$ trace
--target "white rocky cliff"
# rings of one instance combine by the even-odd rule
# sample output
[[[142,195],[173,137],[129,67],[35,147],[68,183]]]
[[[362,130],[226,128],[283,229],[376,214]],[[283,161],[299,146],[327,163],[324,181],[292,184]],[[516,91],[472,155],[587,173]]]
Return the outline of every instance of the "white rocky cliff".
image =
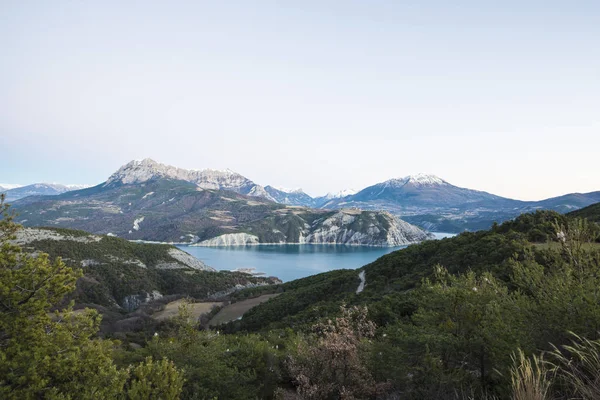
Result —
[[[298,240],[294,240],[287,237],[275,244],[291,243],[296,244],[330,244],[353,245],[386,246],[401,246],[416,243],[433,238],[432,235],[386,212],[382,213],[369,212],[357,210],[342,210],[315,220],[312,225],[306,224],[298,230]],[[197,243],[196,246],[239,246],[265,244],[273,244],[268,242],[261,241],[258,236],[246,233],[232,233],[223,235]]]

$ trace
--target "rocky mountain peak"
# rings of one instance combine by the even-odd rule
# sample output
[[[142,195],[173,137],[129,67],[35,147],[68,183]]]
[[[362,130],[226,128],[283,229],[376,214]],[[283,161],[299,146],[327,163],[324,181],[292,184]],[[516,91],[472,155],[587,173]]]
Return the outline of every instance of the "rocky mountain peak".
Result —
[[[410,175],[402,179],[404,179],[408,183],[419,185],[443,185],[448,183],[435,175],[420,173],[414,175]]]
[[[273,188],[282,192],[291,194],[295,194],[304,193],[303,189],[301,188],[291,188],[279,187],[273,186]]]
[[[238,173],[228,170],[223,171],[210,169],[198,170],[189,170],[159,163],[149,158],[141,160],[135,160],[126,164],[109,177],[104,186],[117,182],[125,184],[130,184],[141,183],[152,179],[161,177],[187,181],[196,184],[200,187],[206,189],[229,189],[234,190],[246,186],[253,186],[252,182]]]
[[[432,186],[445,185],[449,183],[434,175],[421,173],[417,173],[419,174],[410,175],[400,178],[391,179],[383,183],[384,187],[390,187],[397,188],[402,187],[408,184],[415,186]]]
[[[216,190],[230,190],[242,194],[274,200],[265,190],[262,186],[256,184],[247,178],[231,170],[216,170],[212,169],[194,170],[190,170],[176,167],[160,163],[148,158],[141,160],[135,160],[128,163],[111,175],[104,185],[107,186],[115,183],[130,184],[142,183],[157,178],[166,178],[186,181],[194,184],[203,189]]]
[[[326,199],[333,199],[342,198],[348,196],[353,195],[357,193],[357,191],[353,189],[344,189],[337,192],[330,192],[326,194],[326,195],[321,198]]]

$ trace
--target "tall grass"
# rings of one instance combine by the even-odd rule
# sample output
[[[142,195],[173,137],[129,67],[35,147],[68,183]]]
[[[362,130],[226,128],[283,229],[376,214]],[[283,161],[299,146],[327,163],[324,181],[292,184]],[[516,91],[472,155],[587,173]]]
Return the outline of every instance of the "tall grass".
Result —
[[[549,399],[549,393],[552,382],[547,366],[542,357],[538,357],[534,355],[530,360],[520,349],[517,354],[512,356],[513,362],[513,366],[511,370],[511,379],[513,391],[513,400],[544,400]]]
[[[551,354],[556,361],[553,365],[558,375],[563,378],[565,383],[577,397],[586,400],[595,400],[600,399],[600,340],[595,341],[580,337],[572,332],[573,338],[572,345],[559,348],[555,346]]]

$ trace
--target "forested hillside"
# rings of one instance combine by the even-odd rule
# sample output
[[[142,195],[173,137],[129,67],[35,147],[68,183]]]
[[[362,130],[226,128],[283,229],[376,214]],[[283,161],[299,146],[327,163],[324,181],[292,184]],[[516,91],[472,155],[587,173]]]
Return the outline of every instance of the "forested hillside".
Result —
[[[600,203],[597,203],[573,212],[566,214],[571,217],[580,218],[585,218],[589,220],[589,221],[600,222]]]

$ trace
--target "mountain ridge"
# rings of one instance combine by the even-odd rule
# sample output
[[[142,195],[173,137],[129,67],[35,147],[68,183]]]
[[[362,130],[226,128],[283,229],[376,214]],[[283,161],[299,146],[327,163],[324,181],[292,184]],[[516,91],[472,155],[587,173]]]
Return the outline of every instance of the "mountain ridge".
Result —
[[[580,193],[573,193],[537,201],[526,201],[511,199],[482,191],[456,186],[433,174],[419,173],[398,178],[393,178],[367,187],[357,192],[347,190],[316,197],[312,197],[300,189],[289,189],[260,185],[240,174],[230,170],[200,169],[184,169],[165,164],[147,158],[142,160],[134,160],[122,166],[103,183],[104,187],[134,183],[143,183],[156,178],[165,178],[185,181],[194,185],[201,190],[225,190],[286,205],[335,210],[346,208],[357,208],[369,211],[387,211],[411,223],[428,230],[458,233],[465,230],[486,229],[494,223],[511,219],[524,212],[546,209],[566,213],[600,201],[600,192]],[[54,195],[62,193],[68,189],[55,190],[49,187],[47,191],[28,191],[19,187],[21,195],[15,196],[13,191],[8,191],[10,202],[28,195]]]
[[[134,169],[140,164],[133,164],[112,175],[107,182],[94,187],[53,196],[34,196],[21,199],[12,205],[19,214],[17,221],[27,226],[52,226],[84,230],[92,233],[114,235],[127,239],[166,242],[195,243],[231,234],[245,234],[253,237],[252,242],[265,243],[321,243],[390,246],[404,245],[430,239],[428,234],[390,214],[380,212],[351,210],[322,210],[303,207],[282,205],[267,199],[223,189],[203,189],[196,183],[171,178],[162,172]],[[236,178],[234,188],[239,189],[241,180]]]

